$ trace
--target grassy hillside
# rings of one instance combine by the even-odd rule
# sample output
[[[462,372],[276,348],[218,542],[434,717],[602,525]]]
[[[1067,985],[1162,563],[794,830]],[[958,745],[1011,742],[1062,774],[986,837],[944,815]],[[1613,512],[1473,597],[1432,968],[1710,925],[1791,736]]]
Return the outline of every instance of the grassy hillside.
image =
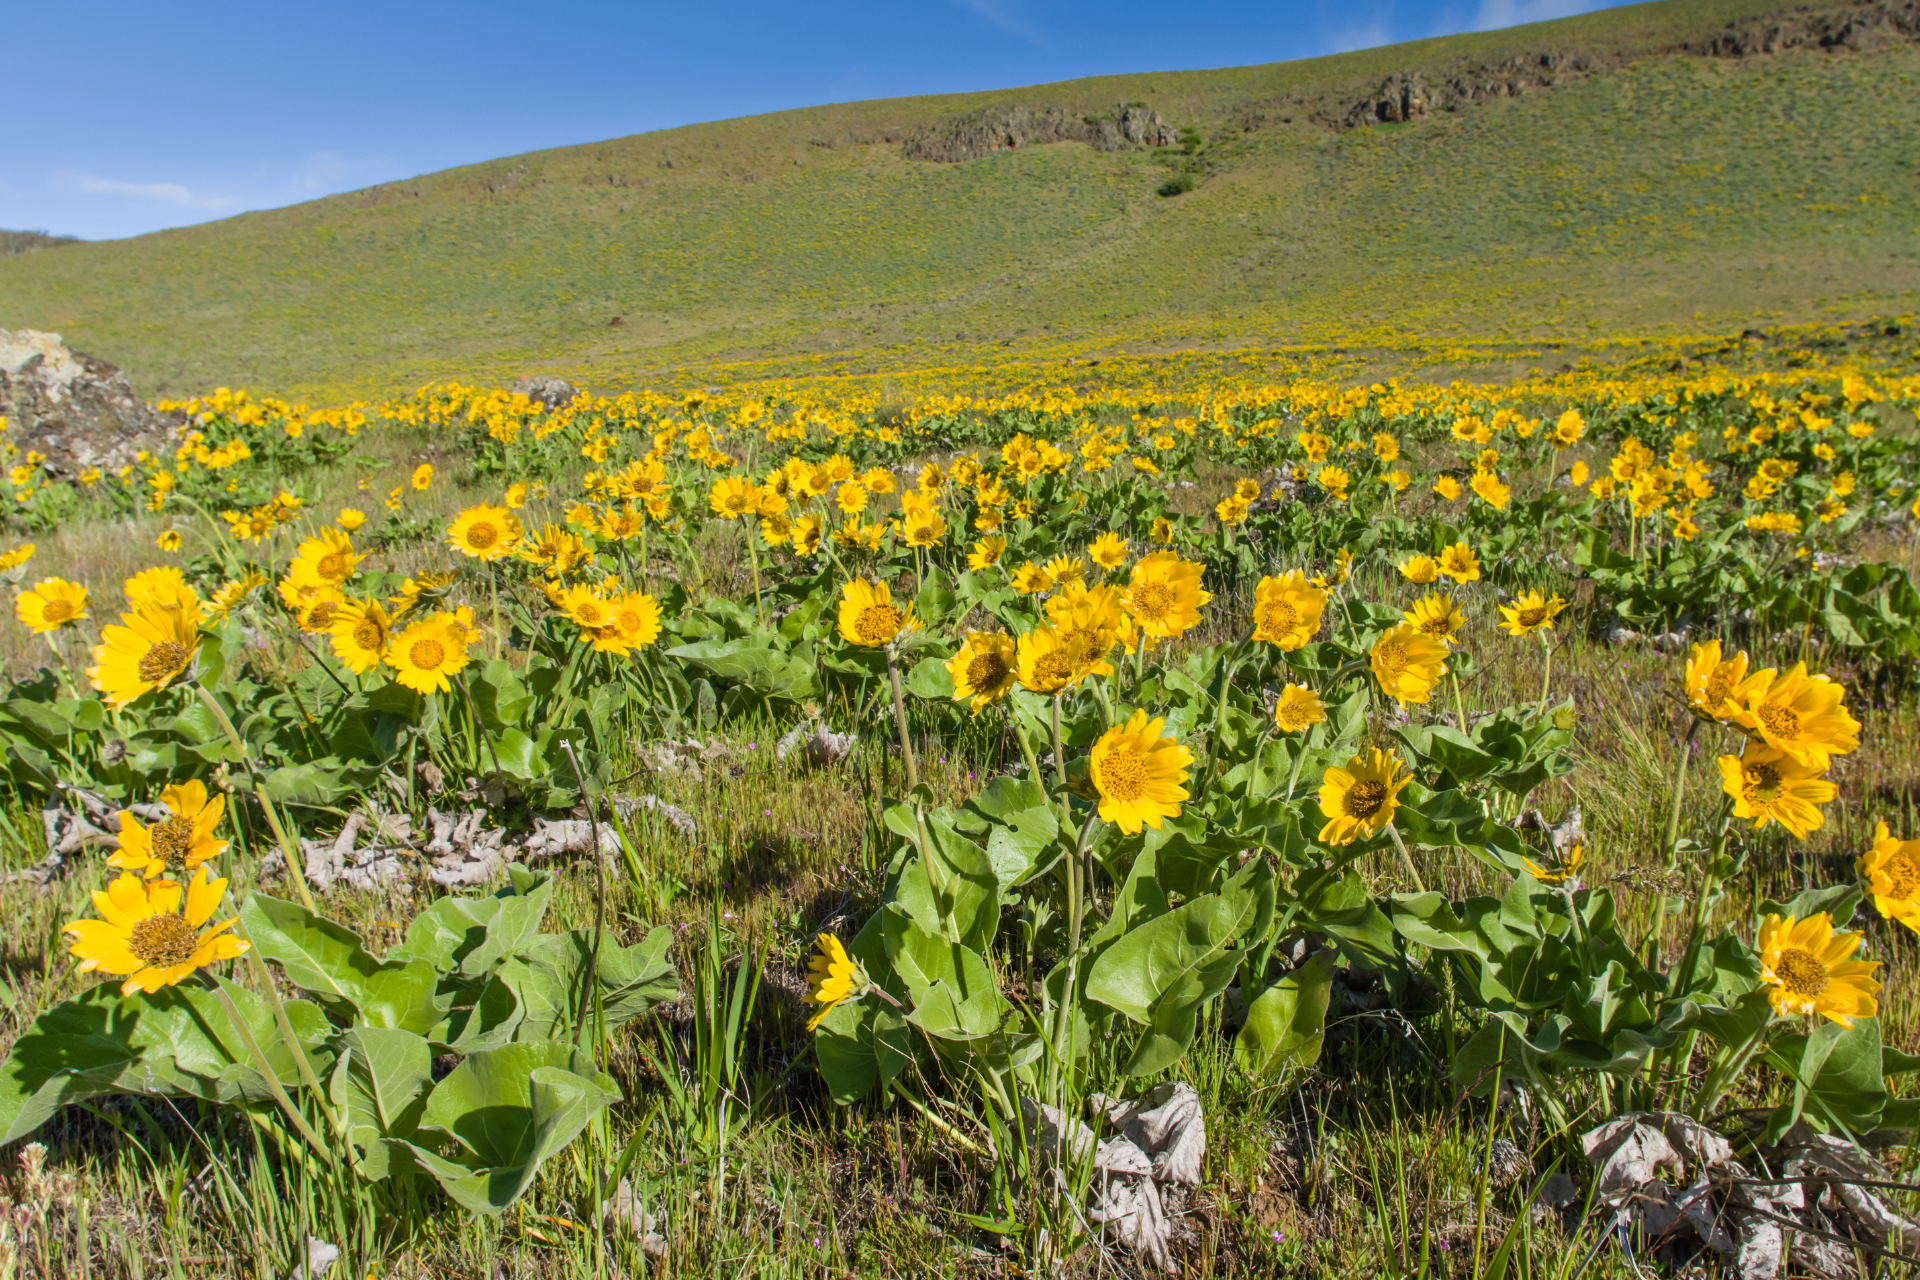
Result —
[[[1910,309],[1920,278],[1912,189],[1920,155],[1920,48],[1886,25],[1832,48],[1705,57],[1716,41],[1782,28],[1843,30],[1847,12],[1886,16],[1874,6],[1783,7],[1777,0],[1669,0],[1552,23],[1270,66],[1101,78],[1004,92],[868,102],[696,126],[511,158],[185,230],[0,258],[0,327],[41,327],[130,368],[143,391],[173,394],[224,382],[317,396],[382,392],[445,376],[495,379],[540,366],[612,387],[678,372],[864,371],[978,360],[1004,345],[1058,355],[1252,345],[1558,340]],[[1024,146],[953,164],[905,158],[903,144],[955,117],[1026,106],[1093,115],[1144,102],[1188,137],[1186,147],[1100,151],[1076,141]],[[1393,73],[1558,82],[1555,86],[1398,122],[1349,127],[1349,116]],[[1178,172],[1197,179],[1187,194],[1156,194]]]

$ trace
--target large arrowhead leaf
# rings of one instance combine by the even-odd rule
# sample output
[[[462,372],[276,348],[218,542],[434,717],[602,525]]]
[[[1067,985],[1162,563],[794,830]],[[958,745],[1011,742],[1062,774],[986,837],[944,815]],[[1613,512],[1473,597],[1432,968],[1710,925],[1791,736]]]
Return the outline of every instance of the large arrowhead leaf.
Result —
[[[906,984],[912,999],[911,1020],[935,1036],[950,1039],[972,1039],[991,1034],[999,1027],[1004,1005],[991,969],[980,955],[969,948],[925,932],[907,913],[891,906],[882,912],[887,948],[895,971]]]
[[[453,1144],[451,1156],[409,1142],[413,1156],[456,1202],[475,1214],[494,1215],[512,1204],[531,1184],[541,1163],[567,1146],[596,1114],[622,1097],[613,1078],[593,1068],[591,1056],[552,1042],[513,1044],[469,1056],[431,1091],[417,1130],[424,1141]]]
[[[595,1008],[585,986],[594,965],[592,931],[584,929],[544,936],[517,960],[504,961],[498,975],[518,994],[525,1017],[515,1032],[515,1039],[568,1037],[583,1008],[591,1018]],[[636,946],[622,947],[610,931],[602,931],[598,965],[599,1011],[602,1026],[607,1032],[677,994],[679,972],[667,954],[672,940],[672,929],[660,925]]]
[[[553,892],[552,877],[532,875],[514,866],[509,873],[519,872],[510,885],[486,897],[446,897],[435,902],[413,920],[402,943],[389,952],[389,960],[419,958],[427,960],[439,973],[455,972],[471,978],[485,977],[500,960],[533,944]]]
[[[1264,1082],[1275,1080],[1287,1066],[1310,1067],[1317,1061],[1322,1046],[1334,964],[1334,951],[1318,951],[1307,964],[1272,985],[1249,1005],[1246,1022],[1236,1040],[1234,1055],[1237,1062],[1253,1079]]]
[[[407,1031],[376,1028],[352,1028],[336,1037],[335,1046],[339,1054],[328,1088],[330,1098],[349,1125],[349,1137],[362,1152],[364,1166],[377,1181],[389,1171],[387,1138],[408,1139],[414,1135],[432,1084],[432,1051],[425,1038]]]
[[[310,914],[301,905],[255,892],[240,911],[241,920],[258,955],[280,965],[292,983],[326,1001],[345,1003],[358,1013],[358,1020],[377,1026],[401,1027],[423,1033],[440,1020],[445,1007],[436,994],[438,976],[430,964],[420,959],[378,961],[367,952],[359,936],[343,926]]]
[[[913,1031],[899,1013],[876,996],[868,996],[839,1003],[821,1020],[814,1037],[817,1065],[835,1103],[848,1106],[871,1092],[880,1083],[892,1080],[913,1061]]]

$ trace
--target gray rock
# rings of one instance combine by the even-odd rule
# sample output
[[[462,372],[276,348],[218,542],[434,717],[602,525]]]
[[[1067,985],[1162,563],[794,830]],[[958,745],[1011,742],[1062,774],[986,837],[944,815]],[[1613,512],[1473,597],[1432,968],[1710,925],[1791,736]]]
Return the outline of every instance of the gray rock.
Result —
[[[566,407],[582,394],[581,389],[566,380],[550,376],[526,375],[516,380],[510,390],[516,394],[521,394],[551,410],[555,410]]]
[[[55,479],[73,479],[90,467],[110,472],[133,462],[139,451],[160,448],[166,433],[165,421],[136,396],[126,375],[112,364],[69,349],[58,334],[28,330],[0,331],[0,415],[10,422],[6,438],[25,452],[36,451],[45,457],[40,465]]]

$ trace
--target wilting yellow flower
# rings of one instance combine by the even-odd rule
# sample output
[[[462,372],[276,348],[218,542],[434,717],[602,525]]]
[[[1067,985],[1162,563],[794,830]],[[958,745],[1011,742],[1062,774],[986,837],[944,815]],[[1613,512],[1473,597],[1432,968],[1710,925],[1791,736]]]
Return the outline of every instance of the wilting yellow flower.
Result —
[[[158,549],[168,552],[174,552],[179,550],[184,543],[181,534],[176,530],[169,529],[162,532],[155,537],[155,544]]]
[[[1504,605],[1499,607],[1503,619],[1499,627],[1515,637],[1532,634],[1552,628],[1554,619],[1567,607],[1567,602],[1556,595],[1549,599],[1537,590],[1529,590],[1518,595],[1511,606]]]
[[[1761,978],[1773,1008],[1781,1015],[1818,1014],[1843,1027],[1851,1027],[1855,1018],[1871,1017],[1878,1013],[1877,993],[1881,985],[1874,973],[1880,963],[1849,960],[1864,940],[1860,932],[1835,932],[1830,915],[1820,913],[1796,922],[1792,916],[1766,915],[1759,928],[1756,944],[1762,969]]]
[[[363,526],[366,520],[365,514],[356,508],[348,507],[342,507],[336,517],[336,524],[344,531],[351,533]]]
[[[1431,556],[1416,554],[1401,563],[1398,568],[1404,578],[1417,585],[1430,585],[1439,578],[1439,565]]]
[[[1465,618],[1451,600],[1439,594],[1430,594],[1417,601],[1412,609],[1403,614],[1404,621],[1429,637],[1451,646],[1457,633],[1465,624]]]
[[[1110,572],[1118,568],[1125,562],[1128,552],[1126,541],[1113,531],[1107,531],[1098,536],[1089,546],[1088,553],[1091,559],[1104,570]]]
[[[1047,591],[1053,586],[1053,579],[1045,570],[1029,561],[1022,564],[1012,575],[1012,585],[1018,590],[1026,594],[1037,594]]]
[[[432,483],[435,473],[432,464],[422,464],[413,471],[411,478],[412,488],[417,491],[425,491]]]
[[[865,647],[879,647],[892,643],[902,632],[917,629],[920,625],[913,619],[910,605],[904,613],[894,606],[887,583],[853,579],[843,586],[838,609],[838,630],[843,639],[853,644]]]
[[[1075,555],[1062,555],[1047,562],[1043,568],[1056,586],[1062,586],[1083,581],[1087,566]]]
[[[520,520],[505,508],[488,505],[481,505],[465,509],[459,513],[448,530],[449,544],[452,549],[466,556],[492,563],[514,552],[521,531]]]
[[[1523,857],[1522,861],[1527,872],[1542,883],[1549,885],[1560,885],[1577,879],[1579,871],[1584,861],[1584,851],[1583,844],[1576,842],[1568,851],[1551,865],[1542,865],[1531,858]]]
[[[1171,550],[1149,553],[1132,566],[1130,583],[1121,598],[1122,605],[1145,635],[1158,638],[1173,638],[1200,624],[1200,609],[1213,598],[1200,585],[1205,564],[1183,560]]]
[[[1223,525],[1236,526],[1245,522],[1250,512],[1250,504],[1235,498],[1229,497],[1216,505],[1216,515]]]
[[[1427,702],[1432,689],[1446,673],[1445,661],[1447,653],[1445,645],[1423,633],[1419,628],[1403,622],[1382,635],[1370,650],[1369,659],[1372,671],[1384,692],[1402,704]]]
[[[267,579],[257,567],[249,566],[240,577],[222,584],[214,593],[207,605],[207,611],[210,616],[223,619],[248,599],[253,592],[266,585]]]
[[[1753,819],[1753,829],[1758,830],[1776,820],[1800,840],[1825,823],[1819,806],[1831,802],[1837,793],[1836,785],[1820,776],[1823,770],[1800,763],[1784,753],[1750,742],[1742,756],[1721,755],[1717,761],[1725,793],[1734,799],[1734,817]]]
[[[1006,538],[995,535],[983,538],[975,543],[968,557],[969,568],[975,571],[982,571],[998,564],[1005,551],[1007,544]]]
[[[977,715],[989,705],[1011,691],[1016,681],[1017,646],[1011,637],[999,632],[971,631],[959,651],[945,665],[953,680],[955,701],[970,701],[973,713]]]
[[[167,688],[190,668],[198,647],[201,615],[197,600],[192,606],[148,604],[122,616],[122,625],[109,625],[102,630],[102,643],[92,650],[96,665],[87,672],[93,687],[103,693],[116,706],[123,706],[150,691]]]
[[[1327,594],[1307,581],[1305,574],[1296,570],[1284,575],[1263,577],[1256,587],[1256,597],[1252,616],[1254,641],[1271,643],[1283,651],[1296,651],[1309,643],[1320,628]]]
[[[1689,707],[1701,718],[1726,719],[1736,710],[1725,705],[1733,690],[1747,679],[1749,660],[1744,649],[1731,658],[1723,658],[1720,640],[1715,639],[1702,644],[1693,644],[1685,671],[1684,684]]]
[[[454,635],[448,625],[454,615],[437,612],[429,617],[414,623],[393,637],[388,648],[386,660],[394,670],[396,680],[405,687],[422,694],[450,691],[450,676],[462,670],[469,662],[463,626],[461,636]]]
[[[1893,838],[1887,825],[1884,821],[1876,824],[1872,848],[1857,859],[1856,870],[1871,894],[1876,908],[1884,917],[1897,920],[1910,929],[1920,933],[1920,840],[1901,841]]]
[[[863,968],[858,961],[849,956],[839,939],[829,934],[817,934],[817,951],[810,961],[806,1002],[819,1006],[807,1025],[808,1032],[815,1031],[823,1019],[841,1002],[866,990],[871,985]]]
[[[1395,753],[1371,749],[1350,759],[1345,767],[1330,767],[1324,775],[1319,794],[1319,805],[1327,821],[1317,836],[1322,843],[1338,846],[1348,844],[1360,837],[1372,838],[1391,823],[1398,806],[1398,795],[1412,778],[1411,773],[1402,773],[1403,763]]]
[[[69,952],[80,960],[79,968],[127,978],[121,987],[122,995],[156,991],[182,981],[203,967],[244,954],[250,946],[226,932],[234,923],[233,918],[210,928],[205,927],[222,900],[227,883],[224,879],[209,881],[204,866],[185,892],[185,904],[182,912],[182,885],[169,879],[147,882],[132,874],[119,875],[106,889],[91,895],[101,919],[72,921],[62,930],[75,938]]]
[[[88,593],[85,587],[56,577],[41,580],[32,589],[16,596],[16,615],[19,621],[35,634],[47,634],[76,623],[88,616]]]
[[[1734,694],[1734,709],[1728,720],[1755,739],[1818,771],[1826,768],[1832,755],[1849,753],[1857,749],[1860,724],[1844,709],[1845,688],[1823,674],[1809,676],[1803,661],[1784,674],[1764,683],[1745,681]]]
[[[1144,826],[1160,829],[1164,819],[1178,816],[1181,803],[1190,797],[1184,786],[1193,757],[1189,749],[1164,732],[1165,719],[1149,719],[1145,710],[1135,710],[1126,724],[1109,728],[1092,746],[1088,768],[1089,779],[1100,797],[1099,816],[1129,835],[1138,834]]]
[[[1275,705],[1274,716],[1277,729],[1284,733],[1298,733],[1327,719],[1326,708],[1315,692],[1308,686],[1290,683],[1284,687]]]
[[[165,787],[160,798],[170,816],[144,827],[127,809],[119,813],[119,849],[106,863],[151,879],[163,874],[188,875],[226,850],[227,842],[212,835],[224,814],[225,796],[209,796],[204,784],[198,779]]]
[[[1571,486],[1578,487],[1586,485],[1590,477],[1590,469],[1585,461],[1576,461],[1569,470],[1568,477]]]
[[[1442,550],[1437,567],[1439,573],[1458,583],[1473,581],[1480,579],[1480,563],[1471,548],[1462,541]]]
[[[338,611],[346,602],[346,597],[337,587],[323,586],[314,591],[294,609],[295,621],[302,631],[311,634],[322,634],[330,631]]]
[[[1174,534],[1174,528],[1171,521],[1165,517],[1156,517],[1150,529],[1149,537],[1155,542],[1164,545],[1172,543]],[[1919,499],[1915,505],[1920,505]]]
[[[12,571],[26,564],[35,554],[36,544],[28,543],[12,551],[0,555],[0,573]]]

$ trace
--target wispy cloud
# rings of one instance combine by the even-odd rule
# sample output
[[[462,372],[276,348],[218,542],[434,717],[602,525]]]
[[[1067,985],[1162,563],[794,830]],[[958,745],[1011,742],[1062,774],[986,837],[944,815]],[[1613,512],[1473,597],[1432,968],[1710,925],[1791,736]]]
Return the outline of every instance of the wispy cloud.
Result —
[[[1037,30],[1011,13],[996,0],[961,0],[965,6],[986,19],[995,26],[1041,48],[1048,47],[1046,40]]]
[[[1394,43],[1395,37],[1390,23],[1383,18],[1376,17],[1368,21],[1348,23],[1325,31],[1327,53],[1341,53]]]
[[[1603,7],[1607,0],[1481,0],[1474,24],[1476,30],[1489,30],[1566,17]]]
[[[53,184],[61,189],[89,194],[118,196],[173,204],[188,208],[215,211],[231,207],[236,202],[225,196],[198,194],[181,184],[168,182],[129,182],[107,178],[77,170],[63,169],[53,175]]]

